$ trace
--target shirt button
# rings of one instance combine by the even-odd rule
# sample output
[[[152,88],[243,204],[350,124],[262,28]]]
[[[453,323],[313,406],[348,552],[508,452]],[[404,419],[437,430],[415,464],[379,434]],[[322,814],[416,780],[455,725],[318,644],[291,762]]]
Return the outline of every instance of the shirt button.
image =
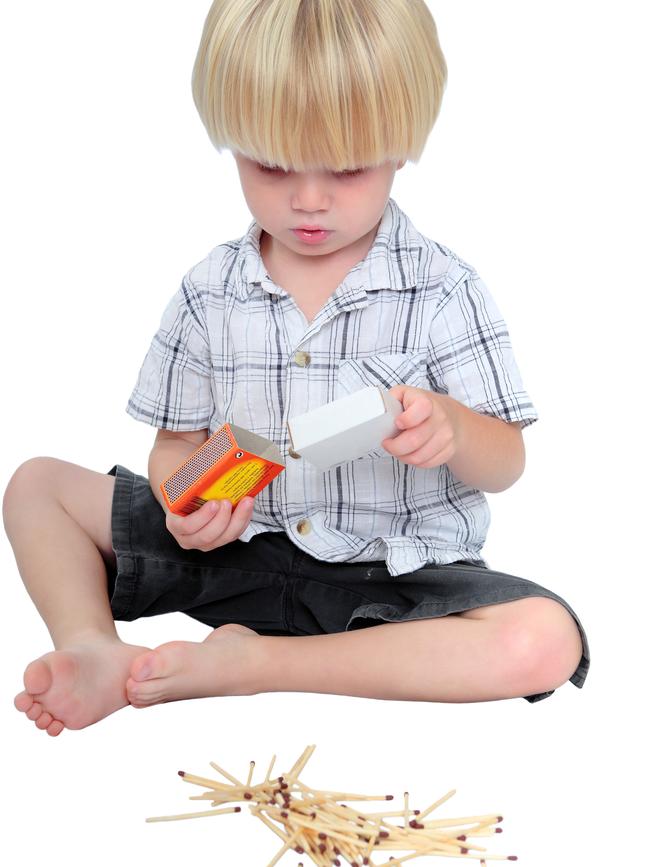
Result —
[[[311,359],[309,352],[299,351],[295,353],[294,358],[295,363],[302,367],[306,367],[310,365]]]
[[[301,519],[296,526],[297,531],[302,535],[306,535],[311,532],[312,527],[310,521],[306,519]]]
[[[290,448],[289,447],[288,452],[289,456],[295,459],[300,459],[301,455],[297,453],[294,449]]]

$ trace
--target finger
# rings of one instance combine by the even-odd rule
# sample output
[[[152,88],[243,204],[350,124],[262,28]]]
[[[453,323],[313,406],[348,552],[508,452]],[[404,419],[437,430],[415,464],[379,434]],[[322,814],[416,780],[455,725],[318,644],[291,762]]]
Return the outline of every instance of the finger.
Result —
[[[226,544],[239,538],[250,522],[252,515],[254,504],[254,499],[250,497],[244,497],[239,502],[232,513],[228,527],[220,540],[220,544]]]
[[[253,499],[245,496],[237,505],[234,511],[229,500],[225,501],[219,514],[208,525],[195,535],[184,540],[185,544],[203,551],[208,551],[226,544],[238,538],[250,521],[253,508]]]
[[[431,401],[423,396],[417,398],[408,408],[395,419],[396,426],[401,429],[410,429],[420,424],[430,417],[433,411],[433,406]]]
[[[408,387],[402,384],[398,384],[389,388],[389,393],[399,401],[403,406],[404,402],[404,397]]]
[[[196,532],[182,537],[183,545],[188,547],[206,551],[211,550],[219,544],[223,544],[220,540],[227,528],[231,517],[232,505],[229,499],[216,501],[216,512],[211,518],[208,523]]]
[[[187,536],[195,534],[207,525],[219,511],[219,505],[221,501],[215,500],[210,500],[205,503],[197,510],[186,516],[176,514],[169,512],[166,517],[166,524],[168,529],[176,536]]]
[[[439,466],[447,462],[453,457],[454,451],[451,438],[444,436],[435,436],[420,448],[412,452],[399,457],[402,462],[408,464],[425,468],[431,468]]]
[[[388,438],[382,442],[382,446],[391,454],[396,457],[401,457],[409,454],[420,448],[431,440],[431,431],[427,425],[421,425],[416,428],[405,431],[392,438]]]
[[[442,465],[448,462],[452,456],[452,452],[450,449],[436,450],[432,451],[426,448],[424,448],[398,459],[406,464],[423,468],[434,468]]]

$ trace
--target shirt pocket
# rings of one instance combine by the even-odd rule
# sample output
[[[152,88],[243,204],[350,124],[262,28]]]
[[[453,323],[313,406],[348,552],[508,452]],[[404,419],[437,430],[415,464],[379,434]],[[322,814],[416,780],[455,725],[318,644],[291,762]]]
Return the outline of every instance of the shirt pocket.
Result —
[[[402,384],[425,389],[427,384],[426,369],[426,351],[408,353],[382,353],[367,357],[340,361],[337,373],[336,397],[342,397],[369,386],[376,386],[388,390],[396,385]],[[358,460],[379,459],[394,459],[382,447],[373,450]]]

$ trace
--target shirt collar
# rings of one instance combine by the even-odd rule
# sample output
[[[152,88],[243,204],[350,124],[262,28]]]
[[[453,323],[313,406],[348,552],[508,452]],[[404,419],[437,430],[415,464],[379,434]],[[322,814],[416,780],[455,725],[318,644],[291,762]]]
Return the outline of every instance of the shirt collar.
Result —
[[[419,234],[409,219],[391,197],[382,216],[373,245],[363,260],[353,267],[342,283],[349,289],[372,291],[383,289],[399,291],[417,286],[417,265],[422,244]],[[268,274],[260,253],[260,240],[262,229],[254,220],[239,242],[237,294],[244,301],[257,285],[274,295],[280,291]]]

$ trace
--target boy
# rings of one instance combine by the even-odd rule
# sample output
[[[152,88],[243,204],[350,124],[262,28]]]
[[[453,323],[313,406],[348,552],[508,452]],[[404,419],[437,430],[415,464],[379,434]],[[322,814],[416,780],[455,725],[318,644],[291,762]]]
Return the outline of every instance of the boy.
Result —
[[[535,583],[489,570],[480,556],[489,518],[484,494],[509,488],[524,470],[522,428],[537,418],[519,377],[504,322],[477,274],[450,251],[421,235],[389,196],[395,174],[409,158],[417,162],[438,112],[447,73],[433,21],[423,0],[215,0],[206,21],[193,77],[194,99],[214,145],[232,150],[253,222],[243,238],[219,246],[189,272],[162,317],[129,403],[128,412],[158,429],[146,480],[117,465],[108,476],[50,458],[35,458],[18,468],[5,493],[4,520],[25,585],[49,629],[56,649],[28,665],[16,707],[50,735],[86,726],[122,707],[203,696],[293,690],[412,700],[473,701],[512,697],[543,698],[568,679],[581,687],[589,665],[586,639],[577,618],[561,598]],[[166,513],[159,482],[226,420],[274,440],[286,459],[286,470],[254,500],[209,502],[187,518]],[[401,432],[367,456],[320,474],[289,447],[286,419],[371,384],[389,388],[405,407],[397,422]],[[180,610],[214,628],[202,643],[171,642],[153,650],[120,642],[113,621]]]

